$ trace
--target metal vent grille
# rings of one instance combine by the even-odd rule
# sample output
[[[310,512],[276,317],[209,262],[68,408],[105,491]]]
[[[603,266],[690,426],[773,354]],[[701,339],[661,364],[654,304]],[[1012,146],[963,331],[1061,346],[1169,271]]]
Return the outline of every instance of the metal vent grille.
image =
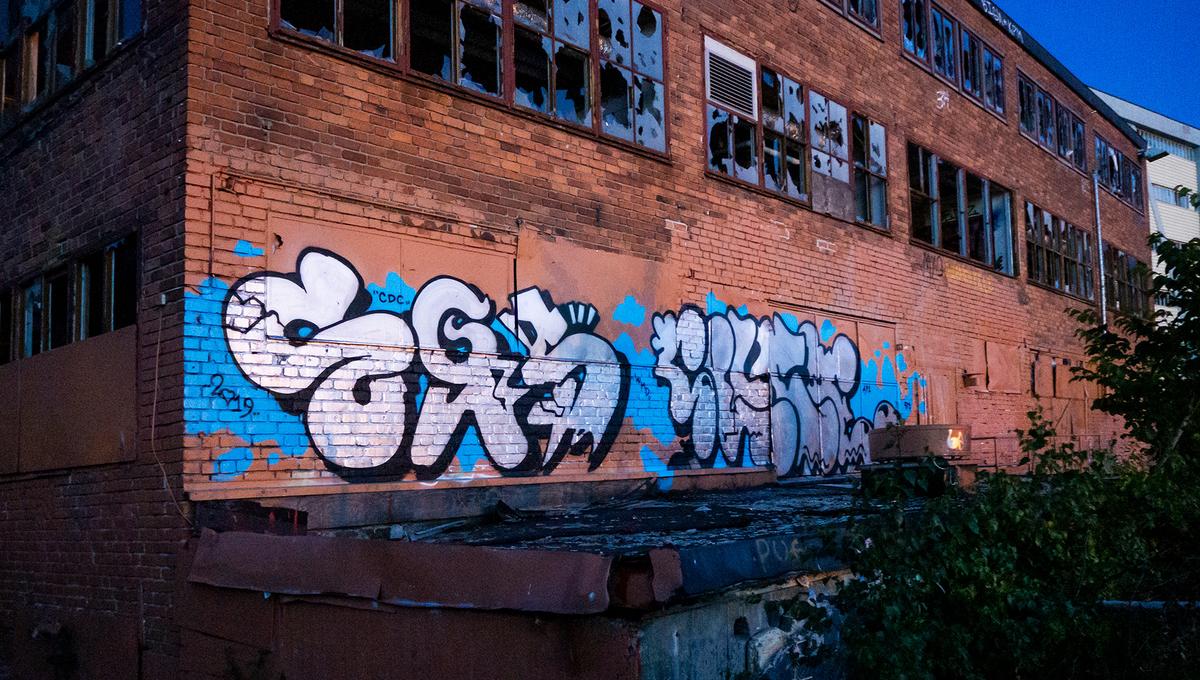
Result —
[[[706,46],[707,74],[707,91],[709,100],[731,110],[752,119],[757,118],[757,94],[756,71],[753,61],[713,41],[707,41]]]

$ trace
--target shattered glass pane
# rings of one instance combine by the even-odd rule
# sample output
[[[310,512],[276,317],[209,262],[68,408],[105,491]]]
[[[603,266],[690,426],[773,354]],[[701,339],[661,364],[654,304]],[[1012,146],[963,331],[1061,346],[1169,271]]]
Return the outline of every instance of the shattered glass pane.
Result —
[[[902,0],[902,26],[904,49],[921,60],[925,60],[927,53],[927,9],[925,0]]]
[[[878,9],[877,0],[849,0],[848,6],[851,13],[859,18],[865,23],[873,27],[878,25]]]
[[[591,118],[588,55],[578,50],[562,44],[558,44],[555,59],[556,74],[555,78],[556,106],[556,115],[563,120],[582,125],[591,125]]]
[[[783,99],[785,122],[785,133],[791,140],[803,141],[805,114],[805,102],[801,85],[783,76]]]
[[[450,0],[410,0],[410,38],[411,66],[414,70],[448,80],[453,79],[453,68],[451,44],[453,33],[453,6]]]
[[[814,148],[838,159],[848,160],[847,111],[845,107],[816,93],[810,93],[811,142]]]
[[[514,4],[514,21],[544,33],[549,32],[549,9],[548,0],[517,0]]]
[[[732,162],[732,155],[730,141],[731,132],[730,127],[730,114],[709,104],[707,108],[707,121],[709,156],[708,167],[714,171],[729,175],[733,175]]]
[[[965,173],[967,256],[979,262],[988,263],[988,235],[986,227],[987,207],[984,189],[984,184],[982,179],[970,173]]]
[[[357,0],[344,3],[344,46],[376,58],[392,59],[392,27],[394,23],[392,14],[393,0]]]
[[[886,182],[875,177],[869,177],[870,191],[870,198],[871,214],[869,222],[879,227],[887,228],[887,187]]]
[[[284,27],[308,35],[330,41],[334,40],[335,5],[334,0],[281,0],[280,9],[281,20]]]
[[[635,76],[634,81],[635,109],[637,133],[636,141],[643,146],[660,151],[665,151],[664,112],[663,84],[646,77]]]
[[[76,38],[77,26],[76,5],[69,3],[59,9],[55,15],[56,28],[55,49],[55,59],[56,85],[60,86],[68,81],[75,75],[77,45]]]
[[[498,15],[502,14],[502,0],[465,0],[468,2],[490,12]]]
[[[588,0],[554,0],[554,11],[555,37],[567,41],[584,48],[588,48],[590,44],[590,30],[588,20]]]
[[[634,66],[638,71],[657,79],[663,79],[662,50],[662,19],[659,13],[634,1],[632,5],[636,26],[634,33]]]
[[[765,187],[773,191],[783,192],[786,186],[786,179],[784,167],[785,139],[780,135],[767,130],[764,134],[763,162]]]
[[[465,86],[487,94],[499,95],[501,91],[500,60],[501,38],[501,20],[499,16],[484,12],[464,3],[460,5],[460,43],[459,48],[460,70],[459,83]]]
[[[739,179],[757,184],[759,179],[758,175],[757,154],[757,124],[753,121],[744,119],[735,115],[732,119],[733,130],[734,174]]]
[[[778,132],[783,132],[784,128],[782,85],[782,80],[775,72],[763,66],[761,70],[760,89],[762,117],[764,128]]]
[[[787,178],[786,193],[791,197],[802,200],[807,198],[807,189],[805,168],[804,149],[801,144],[789,139],[786,144],[786,166]]]
[[[601,66],[600,79],[601,115],[604,133],[633,142],[633,119],[631,103],[632,76],[629,71],[621,68],[610,62],[606,62]]]
[[[631,29],[629,0],[598,0],[598,30],[600,54],[602,58],[614,61],[623,66],[630,65],[631,42],[632,38]]]
[[[961,253],[962,241],[960,219],[959,184],[959,172],[958,167],[938,157],[937,161],[938,189],[938,196],[941,215],[940,220],[941,247],[956,253]]]
[[[537,33],[516,27],[514,35],[515,79],[514,101],[517,105],[537,111],[548,112],[549,104],[551,40]]]
[[[1014,273],[1012,245],[1012,209],[1011,192],[994,184],[990,186],[991,222],[993,262],[993,267],[997,270],[1010,275]]]
[[[867,161],[867,120],[861,116],[855,115],[852,120],[852,159],[857,166],[862,167],[866,167]]]
[[[886,131],[883,126],[871,121],[869,129],[869,169],[874,173],[880,175],[887,175],[887,154]]]

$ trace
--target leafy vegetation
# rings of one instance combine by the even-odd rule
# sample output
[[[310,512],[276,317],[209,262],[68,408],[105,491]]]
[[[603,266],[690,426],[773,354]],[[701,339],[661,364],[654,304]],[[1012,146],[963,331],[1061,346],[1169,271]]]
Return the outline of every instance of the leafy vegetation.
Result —
[[[1182,246],[1156,238],[1152,241],[1166,272],[1152,277],[1151,291],[1176,309],[1150,318],[1119,316],[1110,327],[1101,325],[1094,310],[1072,312],[1091,362],[1076,370],[1076,378],[1093,381],[1104,389],[1094,407],[1124,419],[1135,456],[1118,459],[1109,451],[1083,451],[1069,445],[1053,445],[1053,429],[1038,410],[1030,413],[1030,428],[1020,433],[1023,451],[1033,465],[1030,475],[992,473],[972,492],[952,492],[916,506],[895,492],[867,500],[884,511],[850,528],[843,538],[843,554],[858,578],[840,592],[837,604],[845,616],[842,634],[849,667],[854,676],[893,678],[1200,678],[1200,610],[1186,604],[1200,599],[1200,328],[1200,238]]]

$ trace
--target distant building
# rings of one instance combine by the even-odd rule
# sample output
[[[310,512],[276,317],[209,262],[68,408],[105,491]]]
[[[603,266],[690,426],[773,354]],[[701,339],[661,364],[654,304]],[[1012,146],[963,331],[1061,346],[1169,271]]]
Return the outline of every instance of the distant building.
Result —
[[[1189,198],[1180,195],[1177,189],[1182,186],[1194,192],[1200,190],[1200,129],[1170,118],[1132,103],[1096,90],[1096,94],[1135,127],[1148,144],[1147,157],[1154,160],[1148,163],[1150,223],[1152,229],[1174,241],[1183,242],[1200,237],[1200,212],[1191,207]]]

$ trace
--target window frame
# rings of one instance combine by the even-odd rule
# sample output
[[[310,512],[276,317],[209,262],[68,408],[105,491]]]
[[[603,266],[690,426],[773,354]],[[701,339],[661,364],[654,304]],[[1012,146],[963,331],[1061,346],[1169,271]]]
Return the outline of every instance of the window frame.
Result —
[[[1096,157],[1097,169],[1099,177],[1098,185],[1105,191],[1130,207],[1140,214],[1144,214],[1146,203],[1146,175],[1141,164],[1118,149],[1097,131],[1093,131],[1093,152],[1098,156],[1102,147],[1108,152],[1102,165],[1100,159]],[[1117,161],[1116,177],[1111,177],[1107,159],[1114,156]],[[1136,175],[1128,179],[1133,180],[1126,184],[1125,169],[1127,165]]]
[[[899,38],[901,54],[912,61],[930,71],[931,69],[930,10],[931,0],[900,0],[901,6],[898,12],[899,16],[898,24],[900,29]],[[906,44],[905,27],[905,16],[903,4],[908,1],[921,3],[923,10],[921,14],[924,31],[923,35],[924,39],[922,45],[917,45],[914,35],[914,47],[924,47],[924,57],[909,49]]]
[[[960,88],[961,79],[960,48],[960,34],[962,23],[941,5],[931,0],[927,4],[928,8],[929,24],[932,29],[934,23],[933,16],[935,11],[940,13],[944,19],[952,23],[950,34],[951,43],[949,50],[952,61],[953,74],[947,74],[939,70],[935,63],[934,32],[929,32],[929,58],[928,62],[930,69],[934,76],[953,86],[956,90]],[[942,31],[940,25],[937,30]]]
[[[514,18],[514,0],[498,0],[502,9],[500,65],[501,95],[494,95],[461,85],[455,79],[447,80],[412,68],[411,33],[411,0],[392,0],[397,24],[392,59],[376,57],[282,26],[281,0],[271,0],[269,32],[273,37],[337,56],[456,96],[468,98],[504,111],[656,159],[669,161],[671,157],[671,68],[669,48],[672,27],[664,7],[656,0],[635,0],[656,13],[660,19],[662,79],[645,74],[632,65],[622,66],[638,76],[650,78],[662,86],[662,151],[604,131],[600,95],[600,70],[603,59],[599,47],[599,9],[597,0],[587,0],[589,46],[587,50],[591,124],[582,125],[546,112],[519,105],[515,100],[515,56],[514,41],[518,24]]]
[[[1026,280],[1029,284],[1094,306],[1098,303],[1096,297],[1096,271],[1098,266],[1095,248],[1096,237],[1095,233],[1066,220],[1026,198],[1023,214],[1025,220]],[[1068,283],[1068,272],[1072,272],[1073,281],[1084,281],[1084,290],[1078,291],[1078,282],[1073,286]],[[1052,277],[1049,257],[1051,253],[1055,258],[1054,274]],[[1049,241],[1046,236],[1047,218],[1050,226]],[[1069,252],[1070,244],[1075,244],[1074,252]]]
[[[855,193],[855,222],[861,226],[891,234],[891,212],[889,179],[892,167],[892,162],[888,148],[890,135],[887,125],[881,122],[875,117],[861,110],[847,107],[847,116],[849,128],[848,135],[850,181],[852,189]],[[860,173],[864,174],[867,184],[867,200],[866,205],[870,206],[870,190],[873,182],[879,182],[883,185],[884,205],[884,213],[880,225],[858,216],[857,195],[857,178]],[[882,175],[875,172],[870,168],[870,131],[871,125],[877,125],[883,129],[884,137],[884,171]],[[865,137],[868,147],[864,152],[865,163],[861,164],[856,160],[856,148],[854,131],[856,119],[862,119],[865,124]]]
[[[1130,313],[1143,316],[1153,315],[1156,303],[1150,294],[1150,278],[1154,273],[1150,266],[1125,250],[1106,240],[1103,245],[1104,249],[1106,276],[1106,301],[1108,310],[1120,313]],[[1142,280],[1137,282],[1133,277],[1140,272]],[[1133,307],[1131,311],[1125,307]]]
[[[930,167],[922,169],[924,174],[932,170],[933,175],[924,178],[932,194],[919,194],[925,199],[931,201],[932,215],[931,242],[914,236],[911,195],[916,192],[911,185],[911,169],[906,167],[906,177],[909,182],[909,240],[911,244],[922,247],[1008,278],[1017,278],[1021,271],[1019,260],[1019,243],[1014,209],[1017,195],[1007,184],[999,182],[949,159],[931,147],[906,138],[906,166],[910,157],[908,148],[913,147],[919,150],[922,157],[929,159]],[[969,256],[969,236],[967,196],[967,175],[975,177],[983,183],[983,203],[986,213],[984,220],[984,231],[986,235],[985,261]],[[942,212],[940,165],[943,161],[955,168],[955,190],[958,207],[956,222],[958,226],[958,251],[944,247]],[[1008,260],[1012,272],[996,267],[995,233],[992,186],[1009,195]]]
[[[851,0],[822,0],[825,5],[842,16],[848,19],[878,39],[882,40],[882,29],[884,21],[884,7],[887,0],[873,0],[876,5],[876,20],[874,24],[867,21],[860,13],[853,11],[850,7]]]
[[[1083,174],[1087,174],[1087,126],[1081,117],[1077,115],[1075,111],[1056,100],[1055,122],[1056,126],[1056,143],[1055,155],[1069,167]],[[1080,126],[1080,138],[1082,142],[1082,158],[1078,159],[1071,153],[1064,153],[1063,124],[1064,116],[1068,125],[1066,131],[1068,135],[1067,144],[1074,146],[1076,125]],[[1078,149],[1070,148],[1066,152],[1072,152]]]

